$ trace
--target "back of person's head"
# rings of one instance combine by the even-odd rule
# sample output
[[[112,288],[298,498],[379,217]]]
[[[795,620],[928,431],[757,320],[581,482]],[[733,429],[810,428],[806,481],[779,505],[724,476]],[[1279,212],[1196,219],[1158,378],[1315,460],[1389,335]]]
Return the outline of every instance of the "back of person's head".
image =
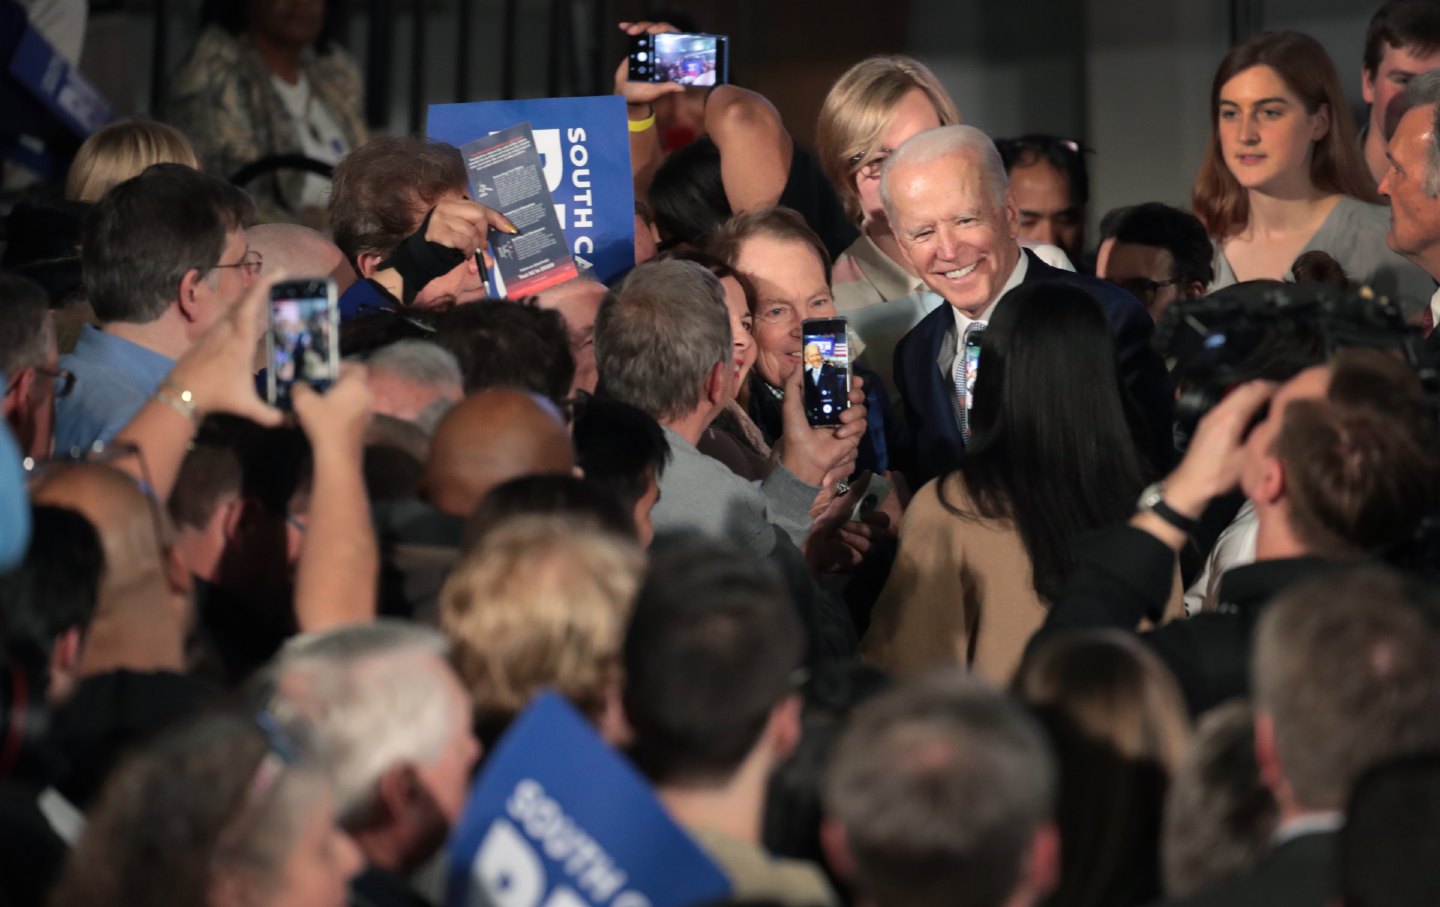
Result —
[[[1071,204],[1082,209],[1088,202],[1090,186],[1085,151],[1078,142],[1057,136],[1044,134],[1029,134],[1016,138],[995,140],[1008,174],[1016,169],[1043,164],[1053,167],[1066,181],[1069,187]]]
[[[209,522],[222,499],[229,495],[253,499],[283,517],[295,494],[304,492],[308,482],[310,469],[308,444],[302,434],[293,428],[267,429],[247,419],[219,414],[207,417],[198,430],[183,459],[166,506],[176,528],[201,529]]]
[[[728,219],[710,240],[709,251],[733,269],[740,258],[745,242],[753,237],[761,236],[808,245],[821,263],[827,286],[831,280],[832,262],[823,242],[798,211],[787,207],[775,206],[744,212]]]
[[[1389,761],[1373,767],[1357,780],[1346,811],[1346,821],[1340,832],[1339,883],[1342,907],[1429,907],[1440,902],[1440,875],[1435,871],[1434,858],[1440,851],[1440,751]]]
[[[1061,881],[1055,897],[1059,903],[1087,904],[1142,903],[1160,895],[1158,839],[1166,787],[1189,744],[1190,729],[1185,703],[1175,679],[1158,657],[1125,631],[1095,631],[1058,638],[1029,652],[1012,682],[1015,693],[1030,706],[1050,734],[1060,764],[1059,828],[1063,842]]]
[[[602,303],[595,325],[595,346],[600,394],[633,406],[660,422],[685,416],[704,403],[705,384],[718,365],[729,368],[732,345],[730,320],[719,279],[697,263],[673,260],[648,262],[635,268],[618,291]]]
[[[1163,882],[1167,897],[1174,899],[1190,897],[1228,878],[1249,872],[1268,850],[1279,817],[1274,796],[1262,781],[1255,758],[1253,713],[1247,701],[1235,700],[1209,710],[1198,721],[1191,748],[1173,774],[1166,799],[1161,844]]]
[[[270,738],[252,718],[218,712],[188,721],[134,754],[109,781],[98,804],[94,806],[51,903],[61,907],[100,907],[134,904],[234,906],[255,903],[286,903],[288,898],[342,896],[347,879],[361,866],[353,843],[335,831],[328,788],[298,740]],[[297,882],[292,874],[298,861],[306,882]],[[296,853],[327,854],[327,859],[298,857]]]
[[[562,515],[515,516],[489,530],[452,573],[441,594],[441,625],[454,644],[452,662],[474,700],[476,725],[482,739],[491,743],[540,691],[555,688],[597,724],[616,708],[620,682],[620,645],[644,566],[642,553],[632,540],[597,526],[589,526]]]
[[[0,373],[6,377],[7,384],[15,380],[17,371],[46,364],[54,342],[53,325],[48,316],[49,303],[43,288],[34,281],[17,275],[0,272]]]
[[[1296,400],[1287,405],[1272,451],[1284,468],[1289,520],[1296,535],[1316,552],[1380,551],[1407,540],[1440,495],[1440,427],[1416,372],[1402,360],[1376,349],[1346,348],[1332,357],[1329,389],[1326,400]]]
[[[438,509],[467,519],[492,487],[524,475],[567,474],[574,469],[574,454],[563,417],[550,401],[525,391],[509,388],[494,388],[471,394],[447,412],[435,430],[421,486],[422,496]]]
[[[347,358],[367,356],[385,347],[403,340],[434,340],[441,311],[412,307],[403,309],[379,308],[363,309],[352,317],[342,321],[339,340],[341,355]]]
[[[445,637],[433,629],[393,620],[383,620],[295,638],[279,652],[269,674],[274,712],[287,724],[313,725],[316,754],[335,791],[337,815],[341,825],[352,831],[369,826],[382,804],[381,778],[394,769],[428,765],[442,758],[456,736],[469,734],[470,707],[445,661],[450,647]]]
[[[666,247],[685,245],[698,248],[705,246],[713,234],[732,213],[722,180],[719,150],[709,136],[702,136],[668,156],[656,172],[649,188],[648,195],[656,226]]]
[[[1213,279],[1213,247],[1203,225],[1193,214],[1158,202],[1150,202],[1129,207],[1113,226],[1110,234],[1117,243],[1141,245],[1164,249],[1171,255],[1173,276],[1182,288],[1197,283],[1206,288]]]
[[[521,476],[496,485],[486,495],[467,520],[462,545],[462,553],[468,553],[478,547],[490,532],[516,516],[562,517],[575,527],[593,528],[630,540],[636,540],[636,528],[629,508],[614,493],[586,477],[556,473]]]
[[[1432,588],[1379,565],[1343,568],[1287,588],[1267,605],[1259,620],[1251,661],[1252,687],[1256,713],[1256,749],[1262,773],[1283,807],[1304,810],[1341,810],[1358,775],[1384,759],[1440,748],[1440,675],[1435,668],[1440,662],[1440,599]]]
[[[181,131],[167,124],[147,119],[135,118],[112,122],[93,133],[82,143],[72,163],[66,180],[65,199],[84,202],[98,202],[111,188],[139,174],[153,164],[172,163],[198,170],[201,164],[191,143]]]
[[[1293,31],[1263,32],[1232,48],[1221,61],[1211,86],[1210,105],[1211,137],[1192,192],[1193,210],[1213,238],[1228,238],[1250,222],[1249,194],[1234,176],[1219,144],[1220,98],[1223,87],[1234,77],[1255,66],[1269,66],[1300,100],[1307,114],[1328,110],[1329,127],[1311,148],[1309,179],[1319,191],[1348,195],[1369,202],[1379,202],[1370,173],[1365,165],[1353,118],[1336,69],[1323,45],[1311,35]]]
[[[941,485],[942,501],[960,513],[1013,520],[1031,560],[1035,590],[1048,600],[1059,594],[1071,570],[1070,544],[1077,533],[1125,521],[1133,511],[1133,503],[1144,484],[1145,472],[1128,415],[1111,330],[1098,303],[1082,288],[1056,282],[1023,285],[1006,295],[980,339],[980,362],[970,414],[972,433],[959,474],[972,502],[969,510],[949,502]],[[1081,484],[1071,480],[1075,474],[1089,477]]]
[[[467,185],[466,171],[458,149],[448,144],[410,136],[384,136],[373,138],[346,156],[334,169],[329,211],[333,238],[359,274],[359,257],[367,252],[386,257],[417,229],[429,209],[446,195],[464,195]]]
[[[686,538],[669,541],[652,553],[650,570],[635,602],[634,613],[624,639],[624,708],[634,736],[630,755],[639,769],[655,784],[678,787],[705,786],[727,782],[767,734],[778,706],[795,691],[795,671],[802,666],[805,642],[801,622],[781,581],[768,565],[754,557],[716,541]]]
[[[1392,49],[1404,49],[1418,56],[1430,56],[1440,49],[1440,10],[1432,0],[1389,0],[1373,14],[1368,26],[1364,45],[1363,68],[1372,79],[1380,77],[1379,69],[1386,51]]]
[[[465,394],[464,379],[456,356],[440,345],[426,340],[406,339],[380,348],[366,357],[367,379],[373,396],[372,411],[412,422],[431,435],[442,416]]]
[[[83,637],[95,612],[98,590],[105,563],[101,540],[93,525],[82,515],[68,508],[39,505],[31,507],[31,537],[24,561],[0,578],[0,641],[6,654],[50,666],[50,699],[59,699],[68,691],[69,675],[77,665]]]
[[[1302,254],[1293,262],[1290,275],[1296,284],[1317,284],[1346,289],[1352,285],[1343,267],[1328,253],[1317,249]]]
[[[52,307],[67,307],[81,302],[81,243],[85,222],[92,207],[89,203],[54,200],[49,201],[21,200],[4,218],[5,249],[0,254],[0,268],[35,281],[43,287]]]
[[[578,465],[588,480],[616,495],[627,506],[633,508],[661,476],[671,453],[663,431],[656,420],[634,406],[607,398],[594,397],[577,407],[572,424],[572,437]]]
[[[933,107],[940,125],[958,124],[961,119],[953,101],[935,75],[920,61],[902,55],[880,55],[867,58],[853,65],[832,85],[822,105],[816,128],[816,150],[823,171],[839,196],[849,217],[858,223],[863,215],[854,177],[861,165],[881,151],[880,144],[902,100],[912,91],[920,91]]]
[[[261,254],[267,273],[285,273],[292,279],[311,277],[329,277],[335,281],[337,294],[342,294],[358,279],[355,271],[337,245],[323,233],[308,226],[290,223],[263,223],[249,227],[246,232],[250,249]]]
[[[470,394],[486,388],[517,387],[542,395],[559,404],[566,400],[573,379],[575,367],[563,318],[557,311],[542,309],[532,303],[487,299],[475,303],[455,306],[442,314],[435,323],[437,329],[432,341],[454,355],[462,373],[465,393]]]
[[[110,190],[96,205],[87,223],[82,248],[84,283],[87,298],[101,322],[149,323],[159,318],[177,296],[182,278],[193,269],[207,276],[219,262],[230,231],[242,230],[253,214],[253,204],[241,190],[217,178],[179,164],[156,164]]]
[[[1013,902],[1027,904],[1042,897],[1051,882],[1037,864],[1056,859],[1054,835],[1046,832],[1055,807],[1055,763],[1040,727],[1014,702],[986,685],[955,672],[942,672],[900,685],[880,694],[857,708],[835,751],[824,792],[828,816],[843,828],[845,845],[854,863],[857,887],[876,907],[1001,907],[1024,890],[1030,896]]]

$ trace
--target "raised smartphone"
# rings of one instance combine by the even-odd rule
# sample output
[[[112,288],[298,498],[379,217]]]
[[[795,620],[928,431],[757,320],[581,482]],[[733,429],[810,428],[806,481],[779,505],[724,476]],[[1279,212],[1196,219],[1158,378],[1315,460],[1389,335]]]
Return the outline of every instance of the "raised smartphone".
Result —
[[[848,321],[843,317],[821,319],[806,319],[802,325],[802,384],[804,391],[804,406],[808,422],[813,426],[832,426],[840,424],[840,415],[849,405],[849,397],[851,368],[848,339]]]
[[[646,34],[630,36],[629,80],[654,83],[673,82],[689,86],[713,86],[729,83],[728,36],[704,34],[663,33],[652,35]]]
[[[269,329],[267,333],[267,399],[278,408],[289,409],[291,405],[291,390],[297,382],[303,382],[322,393],[340,377],[339,324],[336,287],[330,278],[306,278],[277,283],[271,289],[269,307]]]

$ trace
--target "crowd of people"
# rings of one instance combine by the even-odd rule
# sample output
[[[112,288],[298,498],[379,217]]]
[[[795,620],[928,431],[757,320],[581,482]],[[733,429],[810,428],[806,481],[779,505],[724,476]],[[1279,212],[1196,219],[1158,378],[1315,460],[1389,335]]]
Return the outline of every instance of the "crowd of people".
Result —
[[[1369,120],[1356,129],[1333,61],[1310,35],[1262,32],[1226,53],[1210,90],[1211,134],[1187,211],[1154,200],[1107,212],[1087,243],[1089,147],[1051,134],[996,138],[969,124],[923,61],[891,55],[857,61],[819,107],[815,151],[797,145],[773,104],[753,90],[630,81],[620,64],[636,197],[634,268],[607,284],[589,271],[527,299],[487,299],[481,251],[508,218],[472,200],[458,149],[414,136],[366,136],[352,105],[355,64],[323,36],[321,4],[260,2],[210,27],[175,81],[171,122],[121,120],[91,135],[53,198],[37,191],[7,213],[0,277],[0,905],[238,907],[430,905],[471,787],[508,731],[543,691],[556,691],[645,779],[661,806],[730,880],[729,902],[814,907],[1256,905],[1417,907],[1440,903],[1440,520],[1440,333],[1440,1],[1388,0],[1371,19],[1362,70]],[[270,290],[279,280],[334,280],[344,364],[322,393],[297,380],[284,412],[264,398]],[[243,189],[228,179],[245,160],[300,151],[335,165],[332,174],[271,175]],[[822,389],[843,410],[833,424],[812,426],[803,400]],[[805,320],[844,318],[848,339],[806,340]],[[1184,330],[1200,330],[1201,359],[1175,350]],[[673,31],[666,23],[636,22],[627,35]]]

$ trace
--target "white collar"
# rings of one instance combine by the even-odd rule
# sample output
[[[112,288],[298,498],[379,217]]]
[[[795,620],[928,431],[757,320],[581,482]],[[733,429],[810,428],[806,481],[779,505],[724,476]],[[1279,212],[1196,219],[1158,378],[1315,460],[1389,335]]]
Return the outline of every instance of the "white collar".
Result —
[[[1281,824],[1272,835],[1272,846],[1277,846],[1300,837],[1315,834],[1336,832],[1344,826],[1345,818],[1343,811],[1331,810],[1309,812],[1291,819]]]

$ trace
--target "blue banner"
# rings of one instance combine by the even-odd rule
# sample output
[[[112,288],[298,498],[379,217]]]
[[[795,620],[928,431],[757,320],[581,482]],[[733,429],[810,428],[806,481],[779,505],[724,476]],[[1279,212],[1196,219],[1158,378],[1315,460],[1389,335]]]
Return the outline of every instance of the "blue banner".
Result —
[[[115,117],[109,105],[69,62],[59,55],[36,28],[29,26],[22,36],[9,65],[9,73],[79,138],[84,139]]]
[[[627,272],[634,265],[634,196],[630,161],[627,116],[623,99],[616,96],[478,102],[429,106],[427,129],[429,137],[460,147],[526,121],[531,124],[545,179],[572,253],[580,266],[590,265],[601,280],[608,282]]]
[[[519,717],[487,759],[452,839],[445,907],[680,907],[720,900],[731,892],[728,879],[664,810],[646,782],[624,758],[609,748],[575,709],[561,696],[546,692]]]

